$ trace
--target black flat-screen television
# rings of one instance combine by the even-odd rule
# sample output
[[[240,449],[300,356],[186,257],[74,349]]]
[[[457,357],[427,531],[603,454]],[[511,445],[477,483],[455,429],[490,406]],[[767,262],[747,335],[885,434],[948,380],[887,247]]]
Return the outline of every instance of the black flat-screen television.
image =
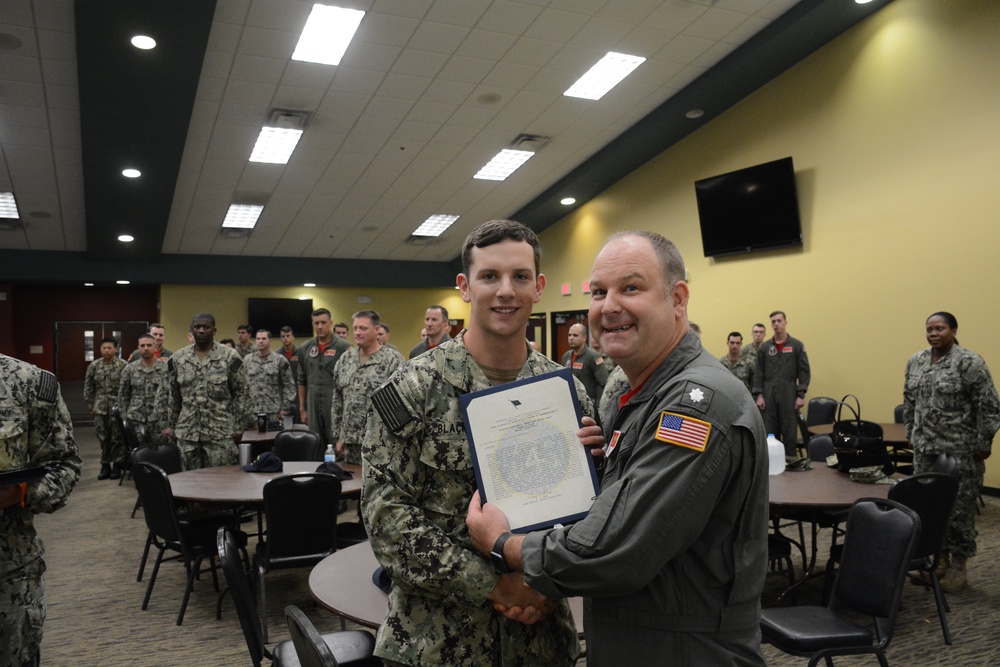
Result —
[[[296,337],[310,337],[312,333],[312,327],[311,314],[313,310],[312,299],[270,298],[248,298],[248,322],[255,332],[260,329],[265,329],[271,332],[272,338],[278,338],[282,327],[286,325],[292,327]]]
[[[791,156],[766,163],[696,181],[695,188],[705,257],[715,257],[783,247],[802,246],[802,236],[794,169]]]

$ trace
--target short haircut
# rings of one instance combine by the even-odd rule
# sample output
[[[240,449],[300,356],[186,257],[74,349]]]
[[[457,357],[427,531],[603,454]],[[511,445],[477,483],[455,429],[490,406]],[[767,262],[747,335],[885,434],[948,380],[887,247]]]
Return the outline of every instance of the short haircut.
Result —
[[[383,322],[380,322],[378,326],[384,329],[386,333],[391,333],[390,326]]]
[[[339,323],[334,324],[333,328],[335,329],[339,328],[350,329],[346,323],[342,322],[337,322]]]
[[[573,326],[581,326],[583,330],[583,336],[589,340],[589,331],[587,326],[581,322],[574,322],[570,327],[571,330]]]
[[[151,332],[153,328],[157,328],[164,329],[165,332],[165,328],[161,323],[155,322],[150,324],[147,330],[147,332]]]
[[[253,334],[253,330],[250,324],[242,324],[237,327],[238,332],[244,331],[249,334]]]
[[[540,271],[541,248],[537,235],[532,230],[521,223],[511,220],[491,220],[479,225],[468,235],[463,244],[461,256],[462,260],[462,272],[468,277],[472,261],[472,247],[483,248],[509,239],[528,243],[533,248],[536,278]]]
[[[755,323],[752,328],[756,328],[759,327],[766,330],[766,326],[762,323]]]
[[[737,331],[733,331],[728,334],[727,339],[727,343],[730,338],[734,337],[738,337],[742,340],[743,337],[741,333]]]
[[[152,340],[155,345],[155,340],[152,335],[148,334],[150,333],[146,333],[141,335],[139,335],[137,341],[141,341],[144,339]]]
[[[953,330],[957,330],[958,326],[958,322],[954,315],[948,312],[944,311],[940,311],[934,313],[929,316],[925,322],[932,318],[936,316],[940,317],[945,320],[946,324]]]
[[[285,333],[292,333],[294,336],[294,332],[293,330],[290,326],[286,325],[282,327],[281,326],[280,333],[284,334]]]
[[[193,329],[195,323],[201,320],[206,320],[210,322],[212,327],[216,327],[216,321],[214,317],[211,313],[204,312],[200,312],[195,315],[192,320],[191,327]]]
[[[256,333],[256,335],[263,333],[267,335],[269,339],[273,337],[270,331],[266,329],[258,329]]]
[[[625,237],[637,237],[646,239],[650,244],[659,261],[666,286],[671,287],[677,282],[685,279],[686,272],[683,258],[680,252],[672,242],[658,233],[642,230],[632,230],[615,233],[608,241],[606,245],[617,239]]]
[[[118,340],[113,337],[105,337],[101,339],[100,343],[102,346],[106,343],[112,343],[117,349],[118,345]]]
[[[235,347],[235,341],[231,338],[224,338],[219,341],[218,341],[220,345],[225,345],[228,343],[230,346]]]
[[[449,315],[447,309],[440,305],[436,305],[429,306],[426,310],[438,310],[442,313],[442,317],[446,322],[449,318]]]
[[[360,318],[369,318],[374,329],[380,325],[380,316],[376,311],[370,310],[362,310],[352,314],[352,320]]]
[[[775,316],[781,314],[782,318],[787,320],[787,316],[784,311],[780,310],[776,310],[772,312],[771,312],[769,316],[769,318],[774,318]]]
[[[319,308],[314,310],[311,314],[312,319],[313,318],[325,315],[328,317],[332,318],[331,312],[327,309],[323,308]]]

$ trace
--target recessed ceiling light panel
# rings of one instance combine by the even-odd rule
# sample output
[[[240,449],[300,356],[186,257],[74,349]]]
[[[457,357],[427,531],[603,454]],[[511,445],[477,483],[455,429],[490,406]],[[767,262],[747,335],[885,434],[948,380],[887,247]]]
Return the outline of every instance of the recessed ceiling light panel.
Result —
[[[508,149],[503,149],[473,177],[477,179],[503,181],[534,155],[534,151],[524,151]]]
[[[14,196],[12,192],[0,192],[0,218],[19,219],[20,217]]]
[[[315,3],[292,56],[293,60],[303,61],[331,65],[339,65],[365,13],[362,11],[318,4]]]
[[[594,100],[598,100],[630,74],[645,61],[644,57],[635,56],[613,52],[609,52],[568,89],[564,92],[564,96],[568,96]]]
[[[144,35],[136,35],[130,40],[132,45],[143,50],[149,50],[155,48],[156,42],[154,38]]]
[[[122,234],[117,237],[120,242],[125,243],[130,243],[134,241],[134,236],[126,234]]]
[[[576,203],[576,199],[572,197],[567,197],[560,200],[560,203],[565,206],[569,206],[574,204]]]
[[[249,160],[253,162],[280,164],[287,164],[303,132],[302,130],[271,127],[263,127],[259,135]]]
[[[429,217],[415,230],[411,233],[414,236],[435,237],[439,236],[455,222],[461,216],[453,215],[436,214]]]
[[[141,172],[139,170],[132,168],[127,168],[122,171],[122,175],[126,177],[132,179],[137,178],[141,176]]]
[[[264,208],[262,205],[240,204],[231,204],[228,210],[222,226],[224,228],[247,229],[252,229],[256,224]]]

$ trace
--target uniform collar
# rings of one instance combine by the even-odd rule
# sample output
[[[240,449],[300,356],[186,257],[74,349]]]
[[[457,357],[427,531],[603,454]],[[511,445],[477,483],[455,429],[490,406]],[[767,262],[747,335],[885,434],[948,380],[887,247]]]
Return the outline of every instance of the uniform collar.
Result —
[[[654,396],[665,380],[677,374],[701,354],[703,350],[700,339],[693,331],[689,331],[676,347],[653,373],[647,378],[639,392],[631,399],[629,403],[638,403],[647,401]]]
[[[442,343],[434,350],[439,350],[443,357],[439,364],[443,379],[449,384],[467,392],[482,390],[492,386],[482,370],[472,357],[464,343],[465,328],[455,337]],[[532,377],[546,371],[551,370],[546,364],[546,358],[529,348],[529,354],[527,360],[518,373],[516,380]]]

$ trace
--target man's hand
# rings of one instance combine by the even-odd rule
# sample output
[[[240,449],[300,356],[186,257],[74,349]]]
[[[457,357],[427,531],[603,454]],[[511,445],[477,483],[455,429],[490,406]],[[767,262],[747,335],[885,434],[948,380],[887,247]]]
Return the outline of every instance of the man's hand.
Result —
[[[582,417],[583,426],[578,430],[576,434],[581,443],[586,447],[589,447],[591,455],[598,459],[603,458],[605,439],[601,428],[592,417]]]
[[[510,620],[530,625],[542,620],[550,615],[555,609],[555,605],[547,598],[525,584],[521,573],[515,573],[502,575],[488,597],[494,604],[494,609]]]
[[[342,440],[338,440],[335,445],[335,449],[337,453],[344,455],[346,454],[346,445]]]
[[[470,501],[466,521],[470,536],[477,550],[488,556],[498,537],[502,534],[510,531],[510,524],[505,514],[494,504],[482,505],[478,491],[476,491]]]
[[[805,404],[805,399],[802,397],[797,397],[795,402],[794,405],[796,410],[800,410]]]
[[[760,410],[764,410],[766,409],[765,402],[763,395],[762,394],[757,397],[757,402],[756,400],[757,405]]]
[[[300,409],[300,420],[302,424],[307,425],[308,425],[308,418],[307,411],[304,409]]]
[[[172,429],[168,427],[162,429],[161,433],[172,441],[177,440]]]

